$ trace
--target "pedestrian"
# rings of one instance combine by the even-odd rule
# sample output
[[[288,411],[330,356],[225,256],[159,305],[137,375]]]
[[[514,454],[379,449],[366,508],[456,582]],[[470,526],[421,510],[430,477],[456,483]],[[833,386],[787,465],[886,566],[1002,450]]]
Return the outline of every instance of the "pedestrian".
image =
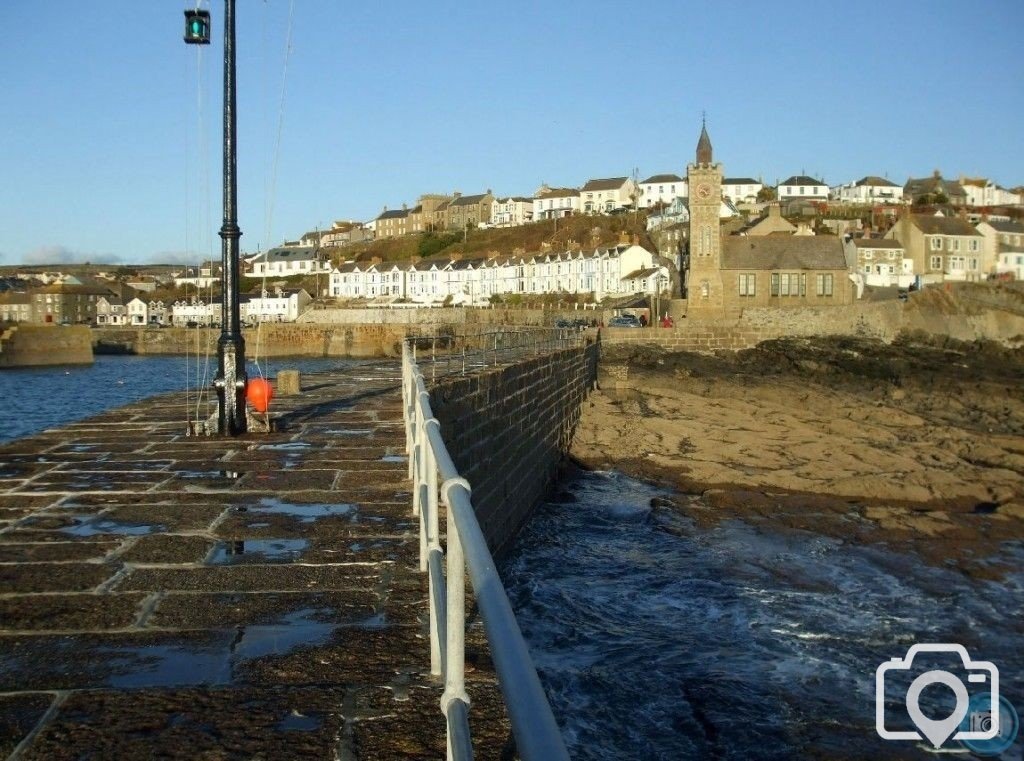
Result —
[[[641,314],[639,317],[640,326],[643,328],[647,327],[648,323],[648,322],[647,318],[645,314]]]

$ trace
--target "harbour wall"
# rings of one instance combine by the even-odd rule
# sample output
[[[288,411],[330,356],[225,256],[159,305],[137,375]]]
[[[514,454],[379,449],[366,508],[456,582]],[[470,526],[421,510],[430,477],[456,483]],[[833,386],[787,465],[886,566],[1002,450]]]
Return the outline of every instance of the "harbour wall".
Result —
[[[21,324],[4,330],[0,334],[0,368],[60,365],[69,364],[90,364],[94,361],[91,338],[91,330],[85,326],[30,325]]]
[[[1000,295],[990,289],[978,291],[985,299],[976,299],[972,290],[954,291],[932,289],[914,294],[906,301],[863,302],[847,306],[790,308],[755,308],[743,310],[738,316],[700,319],[691,317],[678,320],[673,328],[613,328],[602,331],[602,339],[609,344],[645,343],[657,345],[671,351],[711,352],[752,348],[762,341],[798,336],[858,335],[890,342],[903,333],[922,332],[966,341],[991,340],[1011,345],[1024,345],[1024,312],[1012,291]]]
[[[518,531],[550,487],[568,450],[586,397],[596,382],[599,344],[593,342],[585,347],[562,350],[517,364],[480,371],[471,375],[440,380],[430,388],[430,404],[441,425],[441,433],[460,473],[472,485],[472,501],[483,532],[493,553],[497,556],[510,547]]]

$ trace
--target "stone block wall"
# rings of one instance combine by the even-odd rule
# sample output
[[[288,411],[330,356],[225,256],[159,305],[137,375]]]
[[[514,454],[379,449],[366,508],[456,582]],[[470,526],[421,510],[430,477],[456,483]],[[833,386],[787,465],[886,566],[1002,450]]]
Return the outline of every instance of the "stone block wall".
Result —
[[[0,335],[0,367],[19,367],[70,364],[90,364],[94,361],[91,341],[90,328],[82,326],[29,325],[19,325],[5,330]]]
[[[596,381],[599,344],[591,344],[583,348],[565,349],[514,365],[495,368],[467,376],[440,380],[430,390],[432,410],[441,424],[442,435],[460,474],[471,483],[474,508],[491,551],[497,556],[507,549],[551,484],[568,449],[586,397]]]

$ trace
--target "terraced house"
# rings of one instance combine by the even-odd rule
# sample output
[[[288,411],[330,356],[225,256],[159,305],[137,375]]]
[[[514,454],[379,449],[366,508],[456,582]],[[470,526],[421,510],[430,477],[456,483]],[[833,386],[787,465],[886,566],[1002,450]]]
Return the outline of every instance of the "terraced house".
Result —
[[[913,261],[914,274],[920,275],[924,283],[941,282],[946,280],[959,281],[975,281],[983,279],[984,236],[964,219],[940,215],[906,214],[888,232],[885,237],[897,239],[903,246],[907,257]]]

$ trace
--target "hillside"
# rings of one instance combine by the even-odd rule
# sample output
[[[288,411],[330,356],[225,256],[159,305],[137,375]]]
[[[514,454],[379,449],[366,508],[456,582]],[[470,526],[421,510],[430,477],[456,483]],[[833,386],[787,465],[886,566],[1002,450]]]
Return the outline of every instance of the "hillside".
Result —
[[[521,226],[491,229],[470,230],[463,234],[455,232],[428,233],[381,240],[350,246],[332,253],[333,263],[337,265],[345,260],[367,261],[376,256],[385,261],[403,261],[415,256],[449,256],[455,254],[467,256],[481,256],[490,254],[511,255],[517,250],[533,253],[542,250],[543,244],[548,244],[554,252],[578,247],[589,248],[617,243],[622,233],[639,236],[640,244],[650,250],[656,250],[645,229],[646,213],[612,216],[579,216],[531,223]]]

